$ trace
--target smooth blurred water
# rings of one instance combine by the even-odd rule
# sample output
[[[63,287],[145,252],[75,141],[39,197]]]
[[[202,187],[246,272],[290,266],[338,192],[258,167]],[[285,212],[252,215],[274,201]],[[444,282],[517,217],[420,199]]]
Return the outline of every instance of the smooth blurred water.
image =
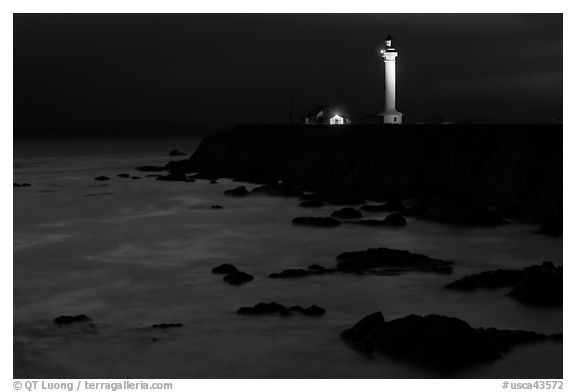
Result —
[[[407,315],[435,313],[462,318],[473,326],[531,330],[546,333],[562,332],[562,310],[526,307],[505,296],[507,289],[464,293],[443,289],[444,284],[468,274],[499,268],[520,268],[547,260],[562,264],[562,240],[534,235],[535,225],[512,224],[496,228],[462,228],[409,219],[407,228],[397,229],[344,225],[332,229],[291,226],[291,218],[304,215],[327,215],[336,208],[300,209],[297,200],[259,195],[237,198],[224,196],[224,190],[240,185],[231,181],[183,183],[160,182],[132,169],[142,164],[165,164],[171,147],[192,152],[197,140],[148,141],[142,142],[93,141],[89,144],[34,143],[15,145],[14,182],[32,182],[32,188],[14,188],[14,377],[193,378],[412,378],[421,377],[522,378],[562,378],[562,344],[544,343],[517,347],[499,361],[453,373],[440,373],[382,356],[369,361],[342,343],[338,334],[371,312],[381,311],[387,320]],[[415,272],[393,277],[333,275],[290,280],[267,280],[268,273],[311,264],[333,265],[338,253],[370,247],[400,248],[456,262],[452,276]],[[239,317],[236,308],[273,300],[288,305],[320,305],[328,310],[322,318]],[[229,286],[209,270],[220,263],[230,263],[255,276],[254,281],[240,287]],[[56,328],[51,321],[55,316],[85,313],[94,319],[98,329],[84,332],[83,327]],[[171,331],[152,330],[151,323],[182,322],[185,327]],[[121,171],[144,177],[139,180],[116,178]],[[93,177],[106,174],[113,180],[99,183]],[[223,210],[210,210],[212,204],[223,204]]]

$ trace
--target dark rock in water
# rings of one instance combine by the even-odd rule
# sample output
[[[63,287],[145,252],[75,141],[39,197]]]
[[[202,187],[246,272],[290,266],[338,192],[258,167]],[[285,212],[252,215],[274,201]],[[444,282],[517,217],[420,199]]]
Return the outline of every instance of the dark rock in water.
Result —
[[[233,285],[241,285],[248,282],[253,280],[253,276],[247,273],[241,271],[237,271],[228,274],[224,276],[223,280]]]
[[[339,262],[337,266],[338,270],[345,272],[366,272],[375,273],[386,272],[391,270],[406,271],[413,270],[442,273],[452,273],[452,262],[436,259],[423,255],[410,253],[410,251],[385,248],[372,248],[364,251],[346,252],[336,257]]]
[[[308,307],[296,306],[289,307],[273,302],[271,303],[260,303],[251,307],[242,307],[237,310],[237,314],[250,315],[266,315],[277,314],[283,316],[290,316],[294,313],[298,313],[307,316],[311,316],[313,317],[320,316],[326,313],[326,310],[316,305],[312,305]]]
[[[130,174],[126,173],[121,173],[116,175],[118,176],[116,177],[123,178],[130,178]]]
[[[342,208],[342,209],[335,211],[331,214],[332,217],[342,219],[358,219],[362,217],[362,213],[359,211],[353,208]]]
[[[213,179],[214,180],[210,180],[209,183],[212,184],[218,184],[218,181]]]
[[[552,237],[557,237],[562,235],[563,231],[563,225],[562,219],[557,220],[550,220],[542,225],[534,234],[540,234]]]
[[[240,186],[238,187],[233,189],[227,190],[223,193],[226,195],[233,196],[246,196],[250,194],[248,190],[247,190],[245,186]]]
[[[94,178],[94,180],[99,181],[106,181],[110,180],[110,178],[106,176],[98,176]]]
[[[179,328],[183,327],[183,324],[179,323],[162,323],[158,324],[153,324],[153,326],[152,327],[156,329],[164,329]]]
[[[338,226],[342,223],[338,220],[330,217],[297,217],[292,220],[292,223],[296,225],[316,226],[319,227],[333,227]]]
[[[80,314],[82,315],[72,316],[61,316],[54,318],[54,322],[59,325],[67,325],[72,323],[88,321],[92,320],[87,316],[84,314]]]
[[[272,279],[281,278],[298,278],[315,274],[315,272],[310,270],[300,269],[289,269],[283,271],[279,273],[273,273],[269,275],[269,278],[274,278]]]
[[[165,175],[159,175],[157,176],[157,180],[164,181],[187,181],[187,178],[185,173],[181,172],[170,172],[169,174]]]
[[[494,226],[508,223],[503,218],[498,211],[491,211],[481,204],[475,201],[462,198],[446,198],[433,201],[421,217],[428,220],[467,226]]]
[[[508,270],[498,269],[500,270],[483,272],[478,274],[469,275],[448,284],[444,287],[451,289],[471,291],[480,288],[498,288],[515,285],[523,276],[523,271],[519,270]]]
[[[406,220],[402,214],[398,213],[391,213],[393,214],[389,214],[383,221],[383,225],[388,226],[399,227],[406,226],[407,224]]]
[[[13,183],[13,187],[21,187],[21,184],[17,183]]]
[[[375,205],[364,205],[359,208],[363,211],[370,212],[381,212],[400,211],[404,211],[406,207],[405,207],[401,201],[391,201],[385,204]]]
[[[222,265],[215,267],[212,269],[212,273],[217,274],[228,274],[238,272],[238,270],[234,265],[228,264],[222,264]]]
[[[415,271],[421,271],[441,273],[452,273],[452,262],[435,259],[423,255],[413,254],[407,251],[384,248],[377,249],[369,249],[365,251],[343,253],[336,258],[339,262],[336,268],[329,268],[319,265],[311,265],[304,269],[300,268],[294,269],[289,269],[276,273],[272,273],[268,277],[274,279],[283,279],[300,278],[310,276],[340,273],[369,274],[387,276],[394,276],[404,272]]]
[[[563,274],[562,267],[557,267],[551,262],[545,262],[538,266],[534,266],[528,267],[523,270],[523,275],[516,285],[508,295],[513,298],[521,302],[534,305],[551,306],[560,306],[563,302]]]
[[[311,208],[322,207],[326,204],[324,202],[315,200],[306,200],[299,203],[299,206],[305,208]]]
[[[344,223],[349,224],[353,224],[369,226],[387,226],[384,222],[384,220],[368,219],[363,219],[365,220],[344,221]]]
[[[498,330],[494,328],[473,328],[465,322],[456,318],[437,315],[430,315],[424,316],[412,315],[386,322],[380,313],[373,313],[360,320],[356,325],[341,334],[343,340],[353,348],[365,354],[369,354],[376,351],[422,365],[445,369],[453,369],[473,364],[493,361],[499,358],[517,344],[542,341],[547,339],[554,340],[551,336],[525,331]]]
[[[169,156],[181,156],[186,155],[186,154],[178,150],[172,150],[169,152]]]
[[[318,265],[312,265],[307,267],[309,269],[289,269],[282,271],[279,273],[272,273],[267,277],[274,279],[282,279],[299,278],[314,275],[321,275],[336,272],[336,269],[332,269],[328,268]]]
[[[446,288],[460,290],[472,291],[478,288],[490,288],[513,287],[511,292],[507,295],[517,300],[528,304],[544,306],[555,306],[562,305],[563,301],[563,271],[562,267],[557,267],[551,262],[544,262],[540,265],[536,265],[525,268],[521,270],[503,270],[489,271],[464,277],[446,285]]]
[[[250,307],[242,307],[237,310],[237,314],[252,315],[257,315],[278,314],[282,314],[288,312],[285,306],[274,302],[270,303],[258,303],[257,305]]]
[[[29,183],[13,183],[13,187],[31,187],[31,184]]]
[[[156,178],[160,176],[161,175],[155,174],[148,174],[150,175],[145,175],[146,178]]]
[[[131,179],[136,180],[137,179],[141,179],[141,177],[137,176],[131,176]]]
[[[341,336],[346,343],[354,349],[365,355],[369,355],[373,353],[374,347],[371,334],[375,331],[379,331],[385,324],[385,320],[381,312],[377,312],[368,315],[363,318],[351,328],[346,330],[341,333]]]
[[[289,308],[290,311],[295,312],[308,316],[314,316],[312,317],[324,315],[326,312],[326,310],[316,305],[311,305],[310,307],[304,308],[300,306],[294,306]]]
[[[141,166],[136,168],[136,170],[144,172],[153,172],[164,171],[167,169],[163,166],[158,166],[148,165],[144,165],[146,166]]]
[[[209,208],[214,209],[223,209],[223,206],[219,205],[213,205]]]

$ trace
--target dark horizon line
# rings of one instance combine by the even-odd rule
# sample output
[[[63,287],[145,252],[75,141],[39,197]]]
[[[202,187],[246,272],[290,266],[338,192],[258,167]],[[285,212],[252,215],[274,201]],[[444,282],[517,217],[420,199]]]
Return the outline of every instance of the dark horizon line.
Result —
[[[303,127],[313,129],[317,127],[333,127],[337,128],[370,126],[394,127],[417,126],[432,126],[436,127],[440,125],[449,126],[526,126],[549,125],[563,125],[563,121],[493,121],[487,120],[481,121],[464,120],[460,121],[448,121],[440,123],[428,122],[409,122],[402,124],[356,123],[342,125],[289,123],[241,123],[233,125],[210,126],[180,125],[173,125],[159,126],[155,125],[101,126],[71,126],[23,127],[14,127],[13,134],[14,139],[24,139],[28,137],[44,137],[49,138],[71,136],[80,136],[90,138],[101,136],[127,137],[132,138],[136,136],[143,137],[163,137],[188,135],[203,136],[215,133],[231,131],[239,127],[253,126],[258,127],[268,127],[272,126],[285,127]]]

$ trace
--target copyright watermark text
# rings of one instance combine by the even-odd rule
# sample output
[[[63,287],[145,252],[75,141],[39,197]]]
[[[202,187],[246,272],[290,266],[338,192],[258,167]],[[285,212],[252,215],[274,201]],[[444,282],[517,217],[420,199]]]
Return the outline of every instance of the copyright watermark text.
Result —
[[[23,381],[14,381],[13,386],[14,390],[19,391],[64,391],[70,392],[74,391],[78,392],[83,391],[129,391],[152,390],[172,390],[173,386],[171,382],[157,382],[135,381],[122,381],[114,382],[82,380],[72,381],[36,380],[27,380]]]

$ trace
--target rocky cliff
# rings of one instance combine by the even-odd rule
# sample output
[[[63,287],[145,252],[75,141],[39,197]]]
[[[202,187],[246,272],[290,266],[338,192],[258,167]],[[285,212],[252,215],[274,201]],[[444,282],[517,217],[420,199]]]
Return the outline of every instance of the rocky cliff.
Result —
[[[308,190],[332,195],[338,199],[361,198],[373,200],[443,197],[473,199],[487,205],[501,209],[511,215],[558,220],[562,215],[562,125],[480,125],[316,126],[254,125],[239,126],[233,131],[205,137],[190,159],[168,163],[167,168],[174,172],[197,172],[199,178],[228,177],[255,183],[267,183],[280,180],[301,184]]]

